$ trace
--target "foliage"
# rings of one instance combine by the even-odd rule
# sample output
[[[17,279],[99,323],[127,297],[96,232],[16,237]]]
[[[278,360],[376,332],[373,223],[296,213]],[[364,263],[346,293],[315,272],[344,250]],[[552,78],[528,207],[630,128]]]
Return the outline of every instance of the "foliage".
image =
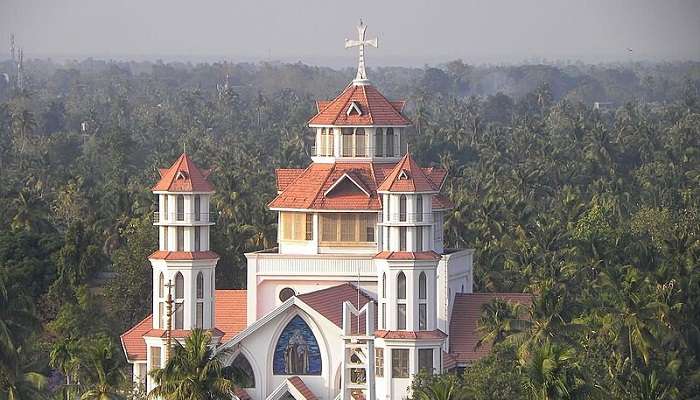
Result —
[[[176,400],[219,400],[230,399],[233,393],[233,381],[223,376],[222,359],[227,356],[227,352],[218,352],[214,355],[212,349],[209,345],[211,338],[210,334],[198,329],[193,331],[185,340],[183,345],[176,340],[172,349],[172,355],[166,364],[164,368],[152,370],[150,374],[158,386],[149,392],[148,399],[166,398]]]

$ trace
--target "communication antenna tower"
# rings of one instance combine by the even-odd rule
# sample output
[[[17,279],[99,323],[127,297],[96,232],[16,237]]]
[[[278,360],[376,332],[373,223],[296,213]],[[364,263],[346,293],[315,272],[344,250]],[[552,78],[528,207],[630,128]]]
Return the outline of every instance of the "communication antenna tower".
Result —
[[[10,33],[10,50],[12,61],[15,61],[15,37],[14,33]]]

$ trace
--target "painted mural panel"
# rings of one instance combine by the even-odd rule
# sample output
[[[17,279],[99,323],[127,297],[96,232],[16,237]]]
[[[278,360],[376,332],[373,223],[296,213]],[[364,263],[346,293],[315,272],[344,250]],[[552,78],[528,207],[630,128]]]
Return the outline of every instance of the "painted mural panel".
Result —
[[[310,328],[302,318],[297,315],[289,322],[282,332],[276,345],[273,362],[273,373],[276,375],[321,375],[322,364],[320,350],[317,341]]]

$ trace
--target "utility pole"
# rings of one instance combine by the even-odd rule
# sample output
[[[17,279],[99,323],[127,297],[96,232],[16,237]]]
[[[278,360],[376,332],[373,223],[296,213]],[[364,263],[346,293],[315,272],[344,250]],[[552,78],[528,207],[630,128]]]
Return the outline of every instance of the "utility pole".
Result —
[[[167,287],[166,314],[166,343],[165,354],[164,354],[166,364],[169,359],[171,350],[172,340],[171,334],[172,326],[173,304],[172,291],[173,285],[171,280],[168,280],[168,282],[165,286]]]

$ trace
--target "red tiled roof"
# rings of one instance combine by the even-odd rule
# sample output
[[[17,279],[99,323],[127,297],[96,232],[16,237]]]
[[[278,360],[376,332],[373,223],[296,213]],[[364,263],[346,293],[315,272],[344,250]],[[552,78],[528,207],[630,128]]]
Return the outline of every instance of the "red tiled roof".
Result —
[[[418,252],[407,252],[387,251],[383,251],[374,256],[375,259],[398,260],[437,260],[441,258],[441,256],[435,252],[431,250],[432,251]]]
[[[486,304],[495,299],[500,299],[528,305],[532,302],[532,295],[525,293],[473,293],[469,294],[456,294],[450,322],[450,354],[460,363],[466,363],[480,359],[489,353],[491,344],[485,343],[477,349],[475,349],[476,344],[480,338],[477,328],[477,323],[481,315],[482,305]]]
[[[145,341],[143,339],[143,335],[152,328],[152,315],[149,315],[120,336],[121,343],[126,355],[127,360],[132,361],[141,360],[145,361],[147,358],[147,350]]]
[[[443,168],[431,167],[422,168],[424,173],[428,177],[435,187],[441,188],[444,183],[445,179],[447,175],[447,171]]]
[[[155,251],[147,258],[151,259],[172,260],[210,260],[219,258],[218,254],[212,251],[189,252],[179,251]]]
[[[454,207],[454,205],[449,199],[444,196],[440,194],[436,194],[438,195],[433,196],[433,200],[432,207],[433,205],[433,210],[443,210],[450,209]]]
[[[419,340],[423,339],[428,340],[443,339],[447,337],[445,333],[438,329],[431,331],[396,331],[378,330],[373,334],[377,337],[387,339],[411,340],[415,339]]]
[[[279,192],[283,191],[286,187],[296,179],[300,174],[304,172],[304,169],[298,168],[291,169],[276,169],[276,178],[277,188]]]
[[[378,179],[382,179],[391,166],[390,164],[375,164],[368,162],[359,162],[357,163],[335,163],[331,164],[313,163],[291,183],[269,204],[270,208],[324,209],[347,210],[381,210],[381,203],[379,197],[376,193]],[[359,184],[370,193],[369,197],[359,189],[355,191],[332,191],[326,196],[325,192],[347,173]]]
[[[439,186],[433,183],[426,175],[424,171],[415,161],[408,151],[404,156],[395,166],[378,188],[379,192],[434,192],[439,190]]]
[[[247,290],[215,290],[216,299],[215,320],[215,325],[225,333],[221,341],[225,343],[247,327]]]
[[[159,338],[167,338],[167,331],[163,329],[151,329],[143,335],[144,337]],[[188,337],[192,331],[183,329],[172,329],[170,332],[171,337],[179,339]],[[205,330],[215,337],[222,337],[223,333],[220,329],[216,328],[207,330]]]
[[[443,356],[443,368],[447,370],[453,369],[454,368],[458,366],[456,358],[449,353],[448,353],[444,351],[442,352]]]
[[[185,192],[214,192],[213,186],[207,180],[210,170],[200,170],[192,161],[186,153],[183,153],[169,169],[160,169],[161,179],[152,189],[152,191]]]
[[[214,335],[221,336],[222,344],[246,328],[247,324],[247,312],[246,308],[247,300],[246,290],[216,290],[215,323]],[[152,315],[148,315],[146,318],[121,335],[121,341],[129,361],[145,361],[147,352],[144,336],[155,337],[165,337],[165,331],[161,329],[153,329]],[[171,330],[171,336],[178,338],[186,337],[192,331],[178,330]]]
[[[318,114],[309,121],[309,125],[331,125],[364,126],[380,125],[387,126],[406,126],[411,125],[411,121],[401,114],[404,102],[389,102],[377,89],[370,85],[354,85],[350,84],[338,97],[331,101],[317,101]],[[353,102],[358,105],[361,111],[360,115],[353,113],[348,116],[347,110]]]
[[[305,384],[302,379],[297,376],[292,377],[288,378],[289,383],[291,383],[302,395],[307,400],[317,400],[317,398],[309,388]]]
[[[313,163],[300,173],[297,169],[286,170],[282,169],[277,170],[279,195],[268,204],[270,208],[341,210],[380,210],[382,206],[380,197],[377,193],[378,187],[384,182],[397,164],[388,163],[355,162],[351,163]],[[353,187],[346,187],[342,190],[332,190],[326,197],[326,193],[345,173],[349,176],[370,194],[369,198],[362,190],[349,190]],[[442,209],[451,208],[450,202],[439,195],[434,195],[434,209]],[[437,168],[426,168],[433,176],[440,177],[445,175],[444,170]],[[435,191],[437,186],[431,186],[431,191]],[[426,176],[421,171],[419,175]],[[424,181],[419,186],[425,185]]]
[[[233,391],[235,396],[240,400],[252,400],[252,399],[245,389],[235,386]]]
[[[350,283],[346,283],[337,286],[299,295],[298,298],[332,322],[342,328],[343,310],[343,303],[349,301],[355,308],[359,309],[372,300],[364,291],[360,290],[360,305],[357,304],[358,294],[358,290],[356,286]],[[353,317],[352,324],[352,332],[358,332],[357,319]],[[361,317],[360,324],[364,327],[364,317]]]

